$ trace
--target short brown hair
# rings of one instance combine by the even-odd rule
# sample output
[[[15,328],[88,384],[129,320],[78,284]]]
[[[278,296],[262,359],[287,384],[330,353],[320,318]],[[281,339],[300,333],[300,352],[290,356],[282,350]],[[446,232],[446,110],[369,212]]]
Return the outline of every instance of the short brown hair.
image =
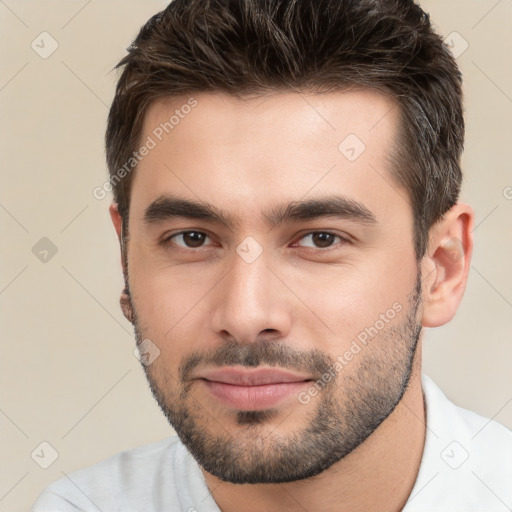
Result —
[[[161,12],[149,19],[128,49],[128,53],[115,67],[123,68],[109,114],[106,135],[106,156],[115,200],[122,216],[128,212],[132,173],[117,174],[140,145],[143,119],[149,105],[156,99],[198,92],[223,91],[241,98],[285,90],[318,93],[331,92],[355,87],[379,91],[394,99],[401,111],[400,135],[391,156],[395,181],[407,189],[413,207],[416,255],[419,259],[426,251],[429,229],[457,202],[462,178],[460,161],[464,140],[461,74],[454,59],[439,35],[434,32],[428,15],[412,0],[174,0]]]

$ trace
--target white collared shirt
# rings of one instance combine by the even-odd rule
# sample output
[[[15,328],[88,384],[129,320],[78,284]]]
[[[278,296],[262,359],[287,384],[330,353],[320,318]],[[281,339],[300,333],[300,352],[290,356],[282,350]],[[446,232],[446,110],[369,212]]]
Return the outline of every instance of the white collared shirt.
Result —
[[[424,375],[422,381],[426,407],[427,427],[424,451],[417,479],[403,512],[512,512],[512,432],[498,423],[456,406],[448,400],[434,382]],[[33,507],[32,512],[167,512],[220,512],[208,489],[199,466],[177,437],[173,437],[117,454],[88,468],[74,472],[51,484],[41,495]]]

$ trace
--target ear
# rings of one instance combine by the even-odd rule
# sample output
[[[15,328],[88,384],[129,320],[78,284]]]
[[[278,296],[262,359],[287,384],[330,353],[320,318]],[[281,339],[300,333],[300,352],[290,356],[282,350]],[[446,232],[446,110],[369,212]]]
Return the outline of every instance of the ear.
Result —
[[[112,203],[109,208],[109,211],[113,225],[117,235],[120,246],[121,256],[121,263],[123,270],[123,274],[126,275],[126,264],[124,256],[123,239],[123,220],[122,216],[119,212],[117,203]]]
[[[133,323],[134,317],[128,285],[127,263],[124,252],[123,229],[123,220],[121,215],[119,212],[117,203],[112,203],[109,208],[109,212],[112,220],[113,225],[117,235],[120,246],[121,256],[121,262],[125,284],[125,286],[120,297],[120,305],[126,319],[131,323]]]
[[[422,326],[427,327],[437,327],[448,323],[454,316],[463,297],[468,277],[473,247],[473,238],[472,233],[474,222],[474,213],[471,207],[457,202],[437,224],[431,228],[429,235],[429,246],[426,256],[422,259],[423,293],[423,315]]]
[[[109,211],[113,225],[118,237],[119,242],[121,243],[122,218],[122,217],[119,212],[117,203],[112,203],[109,208]]]

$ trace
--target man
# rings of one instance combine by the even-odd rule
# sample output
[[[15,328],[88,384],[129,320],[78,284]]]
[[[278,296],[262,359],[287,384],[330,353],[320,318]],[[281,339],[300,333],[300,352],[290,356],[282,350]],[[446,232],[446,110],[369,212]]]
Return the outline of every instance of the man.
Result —
[[[461,179],[460,160],[464,136],[460,72],[421,8],[408,0],[176,0],[146,23],[119,66],[124,67],[109,116],[105,147],[115,200],[109,211],[120,242],[126,287],[120,300],[124,314],[132,323],[151,391],[179,436],[125,452],[54,483],[40,497],[33,511],[337,511],[505,511],[512,506],[512,433],[501,425],[453,405],[421,371],[422,328],[444,325],[454,316],[464,291],[472,252],[473,210],[458,200]]]

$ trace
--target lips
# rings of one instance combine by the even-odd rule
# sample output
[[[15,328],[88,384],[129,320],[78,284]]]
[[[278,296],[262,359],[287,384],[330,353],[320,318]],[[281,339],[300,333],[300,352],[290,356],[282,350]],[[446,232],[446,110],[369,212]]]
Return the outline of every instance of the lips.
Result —
[[[262,368],[248,369],[240,367],[221,367],[202,370],[196,377],[207,389],[211,395],[226,406],[239,410],[262,410],[276,407],[288,399],[298,394],[302,388],[310,383],[311,377],[307,375],[303,375],[284,370],[272,368]]]
[[[200,373],[199,377],[207,380],[240,386],[255,386],[271,384],[300,382],[306,380],[310,380],[310,376],[297,374],[285,370],[270,368],[257,368],[251,369],[232,367],[225,367],[204,370]]]

